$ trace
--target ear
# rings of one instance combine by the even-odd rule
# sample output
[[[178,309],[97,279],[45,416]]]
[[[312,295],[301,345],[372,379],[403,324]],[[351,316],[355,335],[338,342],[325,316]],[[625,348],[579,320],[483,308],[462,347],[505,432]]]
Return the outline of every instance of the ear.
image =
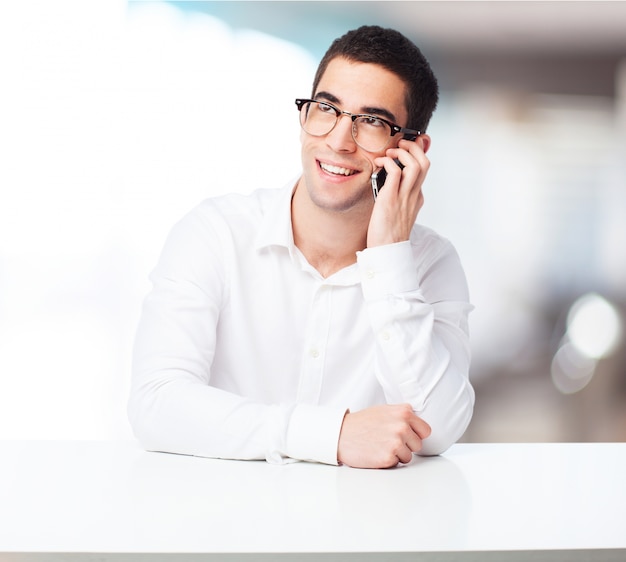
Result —
[[[430,136],[426,134],[421,134],[416,140],[416,142],[420,143],[422,150],[423,150],[425,154],[429,149],[431,145],[431,138]]]

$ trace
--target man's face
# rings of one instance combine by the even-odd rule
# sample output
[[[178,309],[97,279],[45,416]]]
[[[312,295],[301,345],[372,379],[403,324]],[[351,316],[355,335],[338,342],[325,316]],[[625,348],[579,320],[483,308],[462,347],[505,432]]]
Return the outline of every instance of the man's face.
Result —
[[[375,153],[365,151],[356,144],[351,134],[352,122],[349,116],[342,116],[332,131],[325,136],[315,137],[301,131],[303,180],[312,202],[320,208],[337,211],[347,211],[355,207],[371,207],[372,201],[370,178],[375,166],[373,161],[389,148],[397,146],[400,135],[390,138],[390,144],[383,150]],[[328,64],[315,93],[315,99],[329,102],[340,109],[355,114],[371,114],[404,126],[408,118],[405,102],[406,86],[398,76],[379,65],[355,62],[342,58],[335,58]]]

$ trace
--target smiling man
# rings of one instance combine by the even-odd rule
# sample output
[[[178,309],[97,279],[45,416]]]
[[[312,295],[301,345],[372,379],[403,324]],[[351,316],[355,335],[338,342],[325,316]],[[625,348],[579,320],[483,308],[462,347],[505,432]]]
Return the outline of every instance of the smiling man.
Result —
[[[438,455],[461,437],[471,418],[475,396],[468,379],[470,358],[467,319],[471,309],[464,273],[451,243],[415,221],[424,202],[422,187],[429,167],[427,126],[438,101],[438,84],[426,59],[413,43],[396,31],[368,25],[348,33],[333,43],[319,65],[310,99],[296,99],[301,127],[302,175],[283,189],[255,190],[248,196],[223,196],[205,201],[174,227],[152,277],[153,287],[145,302],[135,346],[129,416],[136,435],[147,449],[219,458],[262,459],[277,463],[301,460],[379,469],[409,462],[414,454]],[[376,199],[372,194],[371,175],[382,168],[388,176]]]

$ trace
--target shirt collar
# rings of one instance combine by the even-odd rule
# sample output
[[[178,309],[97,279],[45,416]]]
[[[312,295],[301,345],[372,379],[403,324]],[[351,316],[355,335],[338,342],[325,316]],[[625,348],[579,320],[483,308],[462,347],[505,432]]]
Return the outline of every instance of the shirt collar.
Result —
[[[325,284],[345,286],[354,285],[360,282],[358,268],[356,263],[337,272],[325,280],[318,273],[307,261],[296,247],[294,242],[291,215],[291,202],[299,177],[283,186],[269,204],[260,226],[255,242],[255,249],[259,251],[273,246],[286,248],[294,263],[299,263],[301,268],[320,280]]]
[[[291,200],[299,177],[292,180],[280,189],[276,197],[272,199],[262,220],[255,242],[255,248],[258,250],[272,246],[282,246],[287,248],[292,252],[295,246],[294,243],[291,216]]]

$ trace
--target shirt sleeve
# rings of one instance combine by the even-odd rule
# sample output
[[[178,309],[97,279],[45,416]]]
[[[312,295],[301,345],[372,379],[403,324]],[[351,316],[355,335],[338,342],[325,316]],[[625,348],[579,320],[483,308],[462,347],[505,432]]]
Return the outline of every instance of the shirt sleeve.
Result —
[[[431,436],[424,440],[420,455],[438,455],[459,439],[467,428],[473,412],[474,392],[469,380],[470,353],[468,323],[468,316],[471,309],[465,276],[456,252],[450,242],[433,234],[425,235],[417,241],[409,241],[367,249],[357,254],[363,292],[376,342],[376,376],[384,391],[387,403],[410,403],[416,413],[432,427]]]
[[[129,419],[135,435],[144,447],[149,450],[218,458],[243,459],[263,459],[273,463],[283,463],[298,459],[337,465],[337,444],[345,410],[291,403],[281,404],[262,404],[210,385],[211,367],[215,351],[217,327],[221,307],[228,288],[227,275],[218,235],[198,212],[193,212],[175,226],[168,238],[158,264],[151,276],[153,287],[144,304],[133,351],[133,371],[128,409]]]

